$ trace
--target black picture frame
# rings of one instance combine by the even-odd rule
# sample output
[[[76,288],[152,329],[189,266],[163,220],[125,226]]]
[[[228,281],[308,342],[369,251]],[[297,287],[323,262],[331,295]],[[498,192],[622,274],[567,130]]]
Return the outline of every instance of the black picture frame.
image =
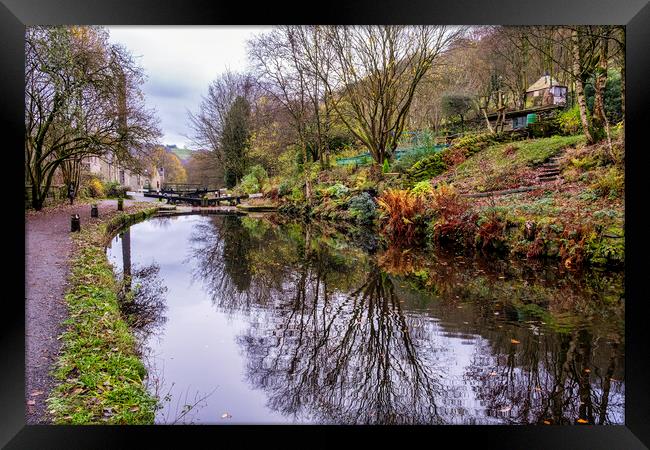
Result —
[[[327,445],[341,445],[341,438],[358,437],[366,445],[371,442],[400,443],[409,438],[439,445],[443,442],[465,443],[469,439],[481,447],[596,449],[637,449],[650,447],[649,335],[646,317],[648,300],[643,293],[644,270],[643,257],[647,250],[643,216],[646,189],[643,174],[647,152],[642,139],[648,126],[650,38],[650,5],[647,0],[548,0],[544,2],[506,0],[496,4],[479,0],[388,2],[327,3],[316,9],[305,3],[291,6],[269,2],[259,5],[244,2],[168,0],[136,0],[113,2],[94,0],[0,0],[0,50],[1,122],[5,125],[4,150],[11,160],[5,167],[5,241],[6,281],[13,289],[5,291],[0,331],[2,379],[0,386],[0,444],[9,448],[125,448],[146,443],[147,447],[178,447],[202,438],[216,446],[247,445],[254,434],[266,445],[270,443],[280,446],[309,445],[318,441],[304,439],[306,434],[339,435],[321,442]],[[362,24],[376,23],[489,24],[608,24],[627,25],[626,60],[626,194],[625,199],[626,269],[626,334],[625,377],[626,387],[625,426],[458,426],[410,427],[233,426],[225,427],[203,426],[133,426],[129,427],[25,425],[24,372],[25,325],[24,320],[24,205],[17,191],[24,182],[19,149],[24,146],[24,26],[41,24],[164,25],[230,25],[239,24],[319,23]]]

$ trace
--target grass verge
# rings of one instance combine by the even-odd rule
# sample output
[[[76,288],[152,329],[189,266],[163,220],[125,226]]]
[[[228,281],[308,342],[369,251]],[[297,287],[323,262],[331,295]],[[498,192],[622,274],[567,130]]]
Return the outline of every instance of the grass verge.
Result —
[[[445,181],[452,183],[462,192],[480,192],[512,188],[527,185],[534,184],[535,176],[534,167],[540,164],[568,147],[583,145],[585,141],[584,135],[575,135],[573,136],[557,136],[493,145],[472,156],[460,164],[452,171],[444,174]]]
[[[153,214],[157,208],[143,205],[134,205],[122,213],[116,211],[106,221],[85,226],[83,230],[73,236],[75,251],[71,264],[70,285],[65,297],[70,317],[65,321],[66,331],[58,338],[63,341],[61,352],[53,373],[57,384],[47,401],[49,413],[54,424],[153,424],[157,400],[148,393],[142,382],[147,372],[138,355],[135,339],[120,312],[117,294],[117,286],[112,268],[104,251],[105,245],[119,228],[143,219]]]

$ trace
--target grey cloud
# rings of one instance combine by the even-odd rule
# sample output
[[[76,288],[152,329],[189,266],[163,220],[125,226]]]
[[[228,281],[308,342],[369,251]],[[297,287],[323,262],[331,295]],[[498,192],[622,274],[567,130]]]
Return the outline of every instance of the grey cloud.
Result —
[[[194,87],[184,83],[178,79],[166,79],[154,78],[152,77],[147,84],[146,90],[151,96],[167,98],[182,98],[192,94],[196,87]]]

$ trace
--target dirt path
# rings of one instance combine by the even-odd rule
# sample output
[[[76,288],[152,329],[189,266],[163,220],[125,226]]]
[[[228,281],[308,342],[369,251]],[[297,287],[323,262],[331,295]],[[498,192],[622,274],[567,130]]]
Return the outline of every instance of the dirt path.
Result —
[[[62,321],[67,317],[67,310],[63,297],[66,290],[72,244],[70,237],[71,214],[79,214],[82,228],[86,224],[100,220],[104,212],[117,210],[117,200],[104,200],[98,203],[100,219],[90,218],[90,204],[67,205],[49,209],[35,213],[26,213],[26,236],[25,249],[26,253],[25,282],[26,307],[25,311],[26,339],[25,343],[26,419],[27,424],[47,423],[45,400],[54,384],[49,373],[60,349],[60,342],[56,339],[63,331]],[[128,200],[124,202],[125,211],[133,202]]]

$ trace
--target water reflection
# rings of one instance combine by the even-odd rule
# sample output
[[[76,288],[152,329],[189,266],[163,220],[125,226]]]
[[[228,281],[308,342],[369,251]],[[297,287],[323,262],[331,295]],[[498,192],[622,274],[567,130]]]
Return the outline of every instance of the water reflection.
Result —
[[[152,334],[158,331],[163,326],[167,319],[165,315],[166,307],[166,296],[167,289],[160,274],[160,267],[155,263],[144,265],[133,265],[131,259],[131,233],[128,229],[119,235],[122,259],[118,275],[121,281],[118,297],[121,311],[131,327],[138,335],[139,339],[144,341]]]
[[[622,274],[570,274],[546,265],[533,266],[443,253],[426,254],[400,249],[378,250],[374,240],[353,241],[359,232],[344,234],[319,224],[282,223],[278,218],[261,219],[233,216],[190,217],[191,229],[186,240],[178,238],[177,254],[187,254],[181,267],[201,288],[212,305],[217,323],[224,314],[238,331],[219,346],[236,346],[246,389],[264,394],[264,405],[248,406],[248,423],[274,421],[333,423],[521,424],[624,423],[624,321]],[[146,232],[170,240],[175,226],[148,228]],[[201,370],[189,358],[186,369],[174,377],[178,384],[194,370]],[[226,391],[240,386],[232,378],[218,378]],[[137,254],[146,256],[148,248],[135,248]],[[173,273],[162,270],[160,276],[172,278]]]
[[[439,369],[429,363],[425,347],[414,342],[391,281],[375,267],[369,267],[365,280],[357,289],[346,296],[328,290],[325,273],[316,266],[304,265],[297,279],[295,298],[278,299],[272,308],[257,316],[249,329],[238,340],[247,357],[247,378],[253,386],[263,389],[269,397],[269,406],[285,414],[327,423],[442,423],[435,401],[444,388],[440,380]]]

